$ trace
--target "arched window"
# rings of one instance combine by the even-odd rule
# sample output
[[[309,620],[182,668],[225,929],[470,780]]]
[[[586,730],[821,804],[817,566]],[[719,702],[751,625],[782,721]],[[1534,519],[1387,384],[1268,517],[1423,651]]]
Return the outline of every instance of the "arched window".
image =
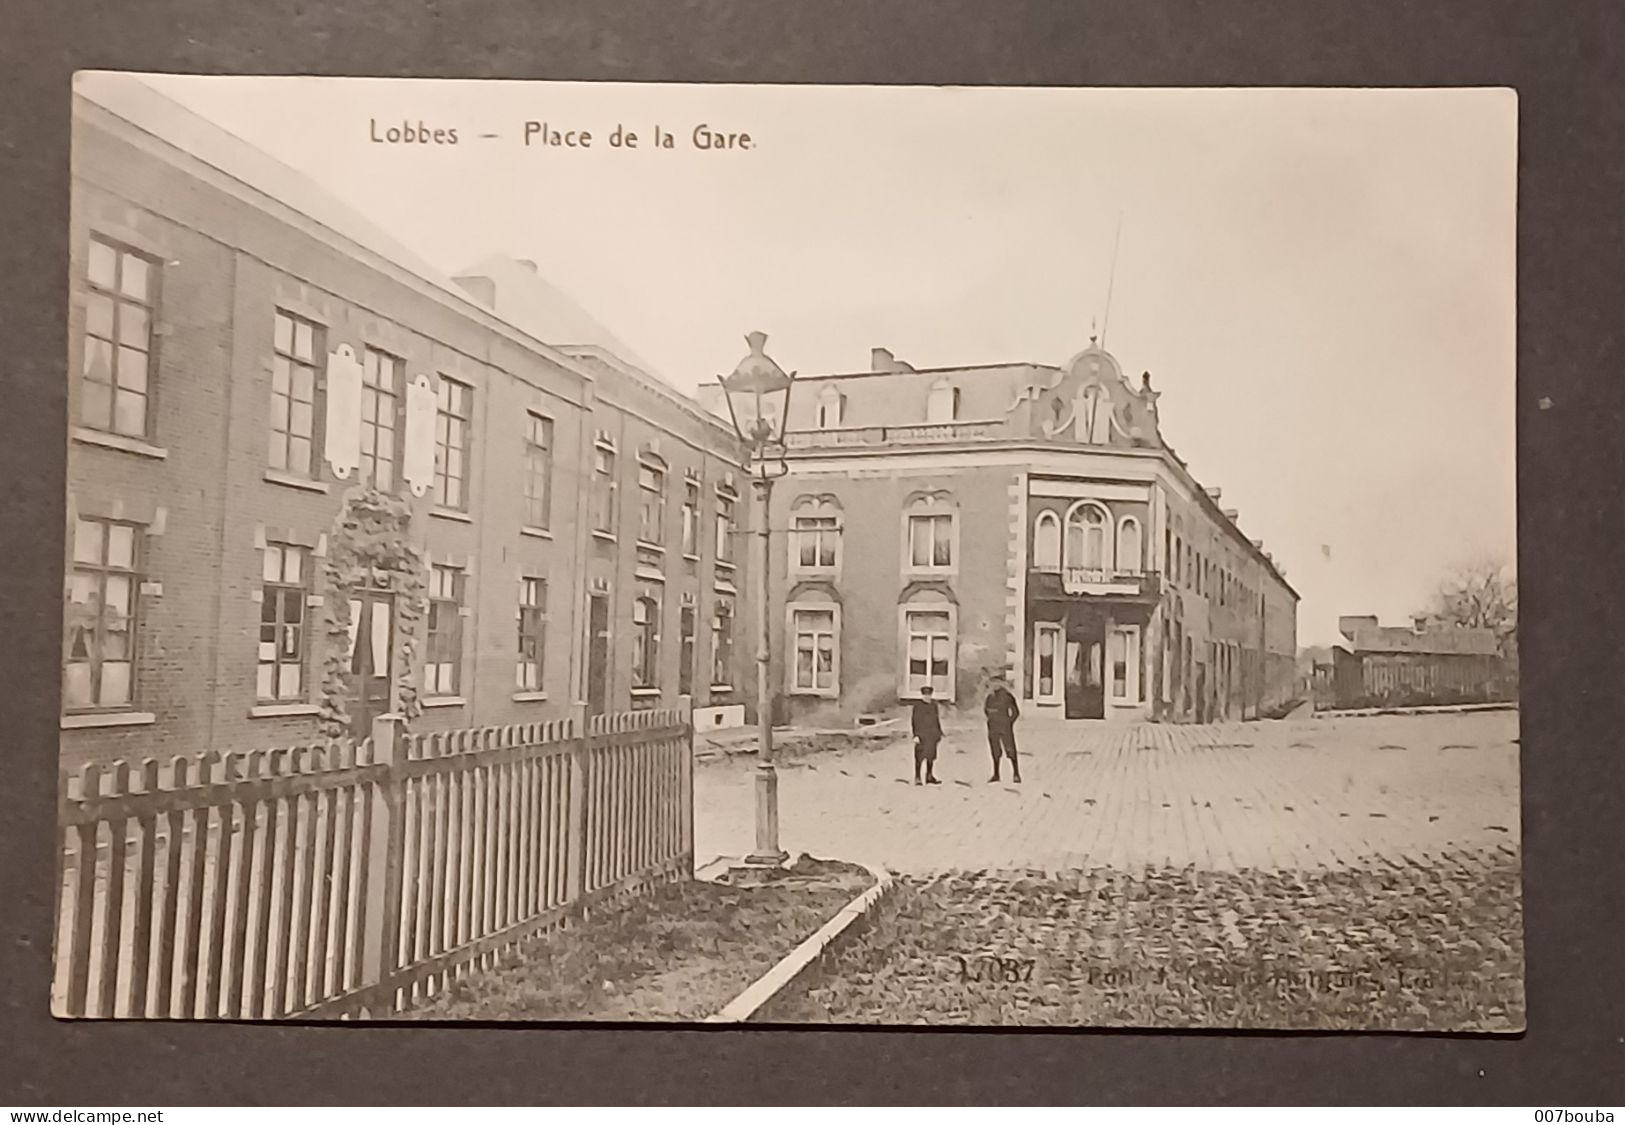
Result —
[[[1059,516],[1053,511],[1046,510],[1039,514],[1035,523],[1033,554],[1035,568],[1042,570],[1059,570],[1061,566],[1061,526]]]
[[[1085,501],[1073,507],[1067,515],[1065,551],[1067,567],[1098,571],[1107,571],[1111,567],[1110,548],[1110,520],[1104,508],[1093,502]]]
[[[1119,524],[1117,535],[1116,556],[1116,570],[1125,573],[1139,573],[1142,567],[1142,549],[1140,524],[1135,516],[1124,516]]]
[[[817,409],[817,425],[819,429],[831,429],[842,425],[844,410],[844,397],[837,388],[827,384],[819,394]]]
[[[960,400],[960,390],[945,379],[933,385],[930,391],[927,404],[927,423],[948,423],[957,419]]]

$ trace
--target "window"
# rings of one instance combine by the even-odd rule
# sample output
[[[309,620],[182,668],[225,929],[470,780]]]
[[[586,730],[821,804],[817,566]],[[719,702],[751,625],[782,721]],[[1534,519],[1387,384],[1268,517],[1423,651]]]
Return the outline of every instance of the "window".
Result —
[[[306,610],[310,569],[307,549],[299,546],[271,543],[264,548],[262,558],[261,616],[258,649],[257,696],[260,701],[270,703],[296,701],[304,698],[303,674],[307,650]]]
[[[836,567],[841,533],[840,518],[834,515],[800,516],[794,518],[793,525],[795,533],[797,567],[803,570],[827,570]]]
[[[694,667],[696,642],[696,608],[691,605],[683,605],[680,611],[680,647],[679,694],[683,696],[693,696]]]
[[[918,696],[922,687],[929,685],[938,699],[950,698],[952,694],[953,660],[952,616],[947,610],[910,610],[905,611],[907,662],[904,688],[906,697]]]
[[[1036,644],[1035,695],[1041,699],[1054,699],[1056,692],[1056,673],[1057,645],[1060,632],[1058,628],[1039,628],[1036,635]]]
[[[520,581],[520,594],[518,614],[518,655],[516,673],[516,690],[538,693],[543,690],[547,612],[547,581],[541,578],[523,577]]]
[[[613,450],[601,446],[595,448],[594,461],[594,496],[595,531],[613,535],[615,528],[616,506],[616,457]]]
[[[1184,553],[1184,544],[1181,538],[1175,537],[1171,560],[1171,569],[1175,583],[1183,583],[1184,567],[1183,563]]]
[[[826,385],[819,395],[817,409],[817,428],[822,429],[831,429],[841,425],[844,411],[844,397],[835,387]]]
[[[908,524],[910,561],[913,570],[929,570],[950,569],[953,563],[953,516],[949,514],[930,514],[926,515],[910,515]]]
[[[553,470],[553,420],[539,415],[528,413],[526,421],[525,448],[525,522],[527,526],[545,530],[551,526],[551,489]]]
[[[430,567],[424,674],[424,692],[431,696],[452,696],[457,694],[460,684],[460,671],[462,652],[462,609],[464,596],[465,572],[461,567],[434,565]]]
[[[1164,539],[1163,565],[1165,570],[1172,570],[1172,560],[1173,542],[1171,530],[1165,528]]]
[[[278,309],[274,319],[272,390],[268,461],[270,468],[307,477],[314,476],[313,450],[315,446],[316,389],[320,348],[320,329],[311,322]]]
[[[1139,646],[1140,634],[1137,625],[1115,628],[1108,640],[1108,659],[1110,667],[1111,696],[1113,700],[1126,703],[1140,702],[1139,666],[1140,658]]]
[[[957,420],[960,403],[960,390],[945,380],[937,383],[930,390],[927,405],[927,423],[948,423]]]
[[[468,505],[467,470],[473,388],[443,375],[438,379],[436,428],[435,485],[436,503],[445,508],[464,511]]]
[[[88,428],[140,439],[150,435],[153,320],[157,302],[158,264],[129,249],[92,236],[89,246],[86,330],[78,421]]]
[[[1125,516],[1119,523],[1116,552],[1116,569],[1120,572],[1134,574],[1140,573],[1142,566],[1141,534],[1139,521],[1134,516]]]
[[[696,480],[685,480],[681,533],[682,552],[686,557],[695,558],[699,557],[700,513],[700,503],[701,499],[700,486]]]
[[[1096,503],[1086,502],[1075,506],[1068,512],[1066,532],[1066,563],[1068,567],[1104,572],[1110,567],[1108,536],[1109,518],[1104,509]]]
[[[1033,556],[1035,568],[1042,570],[1059,570],[1061,566],[1061,539],[1060,520],[1054,511],[1044,511],[1039,514],[1035,523]]]
[[[791,692],[834,696],[837,692],[836,665],[837,661],[836,617],[832,608],[794,609],[792,613],[792,629],[794,641],[794,663],[792,669]]]
[[[716,557],[718,562],[731,565],[734,559],[734,518],[735,500],[731,497],[719,493],[716,523]]]
[[[393,492],[395,485],[397,431],[404,381],[404,360],[370,347],[364,350],[361,401],[361,428],[358,481],[382,491]]]
[[[716,604],[712,624],[712,685],[714,689],[728,690],[733,682],[733,634],[734,616],[732,602],[720,599]]]
[[[134,524],[108,520],[80,518],[76,521],[66,610],[63,702],[68,711],[120,710],[133,708],[141,530]]]
[[[639,539],[644,542],[657,544],[663,542],[663,528],[665,505],[665,487],[666,473],[662,468],[646,463],[639,463],[640,508],[639,517]]]
[[[633,687],[639,689],[652,689],[657,687],[658,675],[659,624],[660,610],[658,599],[651,595],[644,595],[635,600],[633,608]]]

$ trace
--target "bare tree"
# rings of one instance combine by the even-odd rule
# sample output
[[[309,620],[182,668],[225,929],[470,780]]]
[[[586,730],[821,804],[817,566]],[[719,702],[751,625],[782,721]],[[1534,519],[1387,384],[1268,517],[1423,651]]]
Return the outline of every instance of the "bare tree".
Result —
[[[1503,558],[1485,556],[1454,567],[1437,588],[1428,612],[1430,617],[1447,624],[1490,629],[1496,634],[1503,656],[1516,660],[1518,601],[1515,571]]]

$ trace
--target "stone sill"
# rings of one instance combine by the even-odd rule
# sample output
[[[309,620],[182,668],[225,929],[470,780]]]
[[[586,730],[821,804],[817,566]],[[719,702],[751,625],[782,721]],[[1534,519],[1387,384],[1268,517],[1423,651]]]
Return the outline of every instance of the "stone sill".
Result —
[[[108,712],[65,715],[60,718],[60,730],[150,725],[156,722],[156,714],[147,712]]]
[[[328,494],[331,486],[323,482],[302,477],[274,469],[267,469],[263,475],[263,479],[270,483],[320,494]]]
[[[594,538],[604,542],[613,543],[617,542],[617,536],[612,532],[599,529],[593,529],[591,533]]]
[[[270,703],[252,706],[247,714],[251,718],[269,718],[314,716],[320,713],[319,705],[305,703]]]
[[[520,527],[520,533],[523,535],[552,540],[554,537],[551,531],[547,529],[529,525],[525,525]]]
[[[466,705],[466,698],[459,696],[437,696],[419,699],[420,705],[424,708],[460,707]]]
[[[793,697],[799,697],[833,699],[839,698],[839,689],[804,689],[792,688],[787,690],[786,694]]]
[[[144,440],[99,431],[76,425],[71,432],[73,439],[82,443],[130,453],[156,460],[165,460],[168,455],[168,450]]]
[[[630,693],[633,697],[642,698],[658,697],[661,693],[661,689],[657,687],[632,687]]]
[[[474,522],[473,517],[467,513],[459,510],[436,506],[431,508],[429,513],[432,517],[469,524]]]
[[[511,698],[515,702],[543,702],[549,699],[548,693],[544,691],[520,691],[514,693]]]

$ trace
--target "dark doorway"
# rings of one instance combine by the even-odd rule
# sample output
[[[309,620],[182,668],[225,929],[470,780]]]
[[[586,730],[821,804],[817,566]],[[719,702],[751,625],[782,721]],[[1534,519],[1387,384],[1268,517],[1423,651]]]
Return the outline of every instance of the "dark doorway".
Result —
[[[1104,635],[1103,622],[1093,614],[1075,614],[1068,621],[1066,627],[1066,669],[1065,714],[1067,718],[1104,718]]]
[[[588,714],[602,714],[606,711],[608,686],[607,681],[609,659],[609,600],[607,594],[592,594],[589,598],[588,631],[587,702]]]
[[[369,738],[374,718],[389,712],[391,699],[394,604],[394,596],[384,591],[366,590],[350,601],[352,636],[350,675],[350,703],[351,733],[357,739]]]

